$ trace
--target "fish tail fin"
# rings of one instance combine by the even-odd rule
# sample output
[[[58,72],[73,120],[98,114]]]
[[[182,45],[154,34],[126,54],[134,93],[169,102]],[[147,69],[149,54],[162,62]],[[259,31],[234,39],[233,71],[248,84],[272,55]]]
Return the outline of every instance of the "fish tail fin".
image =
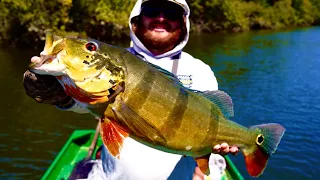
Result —
[[[260,176],[263,172],[267,164],[268,158],[276,151],[277,147],[280,142],[283,135],[285,131],[284,127],[278,124],[271,123],[269,124],[256,125],[249,128],[258,132],[257,135],[255,145],[243,150],[243,153],[245,157],[246,166],[248,171],[251,176],[256,177]]]

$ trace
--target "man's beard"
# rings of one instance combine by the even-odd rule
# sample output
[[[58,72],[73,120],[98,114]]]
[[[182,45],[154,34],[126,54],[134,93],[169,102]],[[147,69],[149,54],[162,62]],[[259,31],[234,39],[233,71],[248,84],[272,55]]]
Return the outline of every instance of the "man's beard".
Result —
[[[173,49],[179,42],[181,34],[181,28],[179,28],[175,30],[170,32],[168,36],[164,37],[158,37],[154,35],[152,31],[147,29],[142,25],[138,26],[135,33],[139,40],[143,43],[146,48],[151,49],[167,49],[167,48],[172,46]]]

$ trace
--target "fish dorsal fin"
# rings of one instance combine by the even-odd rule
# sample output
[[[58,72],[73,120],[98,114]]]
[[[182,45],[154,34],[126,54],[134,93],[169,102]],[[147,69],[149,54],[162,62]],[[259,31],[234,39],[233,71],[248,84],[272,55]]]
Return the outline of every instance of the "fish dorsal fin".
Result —
[[[124,139],[128,137],[129,135],[128,133],[123,130],[117,125],[115,124],[110,120],[106,118],[104,118],[100,120],[100,135],[102,139],[104,144],[107,148],[111,155],[112,155],[117,158],[121,157],[120,156],[120,153],[122,148]]]
[[[234,116],[233,105],[231,97],[226,93],[222,91],[218,90],[214,91],[203,91],[205,92],[193,90],[194,92],[202,94],[205,97],[216,104],[219,107],[226,118],[229,118]],[[185,88],[182,83],[177,77],[177,76],[170,72],[158,66],[151,63],[147,62],[149,64],[153,67],[157,69],[161,74],[171,81],[180,86],[184,88]]]
[[[157,143],[166,143],[165,139],[160,132],[151,125],[144,119],[140,116],[122,101],[120,99],[119,101],[115,103],[113,108],[112,108],[116,115],[121,121],[123,123],[130,129],[130,136],[132,135],[146,140],[147,141],[151,141]]]
[[[226,93],[222,91],[218,90],[214,90],[216,91],[203,91],[205,92],[198,91],[194,91],[199,94],[200,94],[208,99],[214,103],[218,106],[225,117],[228,118],[233,117],[234,115],[233,105],[231,97]]]

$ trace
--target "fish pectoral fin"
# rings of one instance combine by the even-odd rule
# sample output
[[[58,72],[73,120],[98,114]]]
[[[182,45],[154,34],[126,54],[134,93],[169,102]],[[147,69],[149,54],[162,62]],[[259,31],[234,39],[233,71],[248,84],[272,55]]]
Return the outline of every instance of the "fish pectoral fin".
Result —
[[[218,106],[225,117],[228,118],[233,117],[234,115],[233,105],[231,97],[226,93],[222,91],[218,90],[214,90],[216,91],[203,91],[205,92],[198,91],[194,91],[197,93],[205,97],[214,103]]]
[[[196,161],[198,166],[203,173],[207,175],[211,174],[210,173],[209,166],[209,162],[210,154],[207,155],[195,158],[195,162]]]
[[[129,135],[128,133],[123,130],[117,125],[110,120],[106,118],[102,118],[100,121],[100,135],[104,144],[107,148],[110,153],[111,154],[115,157],[118,158],[120,157],[120,153],[122,148],[124,139],[128,137]]]
[[[124,101],[119,101],[120,103],[114,105],[113,110],[118,117],[120,117],[121,121],[130,129],[130,132],[136,136],[143,139],[157,143],[165,144],[166,142],[165,138],[162,135],[159,131],[150,124],[145,119],[140,116],[123,102]]]

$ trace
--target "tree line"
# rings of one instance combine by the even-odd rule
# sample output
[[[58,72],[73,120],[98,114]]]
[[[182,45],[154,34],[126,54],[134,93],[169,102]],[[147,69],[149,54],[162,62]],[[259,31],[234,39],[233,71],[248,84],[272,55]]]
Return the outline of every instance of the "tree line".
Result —
[[[129,35],[128,19],[131,11],[135,3],[135,0],[52,0],[1,0],[0,5],[0,42],[12,45],[22,45],[35,44],[44,40],[45,30],[50,29],[60,35],[71,34],[87,36],[104,41],[114,41],[122,39],[128,39]],[[191,10],[190,23],[191,21],[191,32],[196,33],[209,33],[218,31],[235,32],[239,32],[262,29],[279,29],[291,27],[310,26],[320,24],[320,0],[187,0]]]

